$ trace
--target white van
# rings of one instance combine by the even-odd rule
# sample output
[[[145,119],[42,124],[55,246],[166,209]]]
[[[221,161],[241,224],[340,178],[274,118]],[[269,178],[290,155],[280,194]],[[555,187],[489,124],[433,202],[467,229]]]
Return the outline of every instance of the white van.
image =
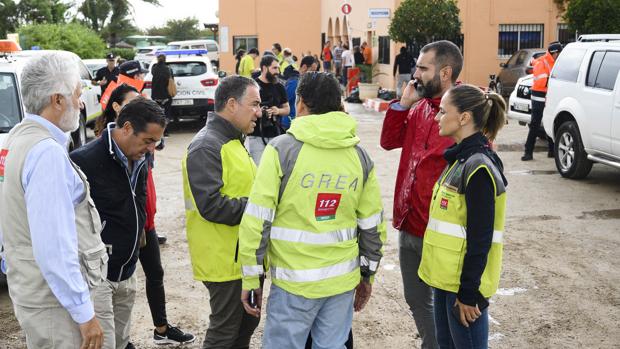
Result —
[[[549,80],[543,119],[543,124],[547,134],[555,140],[555,153],[556,167],[563,177],[578,179],[586,177],[590,171],[594,162],[608,165],[620,169],[620,41],[598,41],[592,42],[582,41],[567,45],[558,58],[551,73]]]
[[[0,58],[0,135],[7,133],[14,126],[23,119],[24,112],[19,91],[19,80],[22,69],[30,59],[52,51],[53,50],[36,50],[32,51],[19,51]],[[81,111],[79,129],[71,134],[72,140],[70,147],[73,149],[86,144],[87,140],[86,125],[94,123],[96,119],[101,113],[101,106],[99,102],[98,97],[101,93],[100,87],[91,85],[92,77],[88,68],[76,54],[69,52],[78,67],[83,90],[80,99],[85,107]]]
[[[199,40],[192,40],[178,41],[168,42],[166,50],[175,50],[198,49],[203,49],[208,51],[207,55],[209,59],[215,66],[219,67],[219,47],[218,43],[214,40],[204,39]]]

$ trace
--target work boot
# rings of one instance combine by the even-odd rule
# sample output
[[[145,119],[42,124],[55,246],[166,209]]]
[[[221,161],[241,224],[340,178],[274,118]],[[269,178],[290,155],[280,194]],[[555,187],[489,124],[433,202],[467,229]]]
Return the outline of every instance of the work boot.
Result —
[[[526,153],[521,157],[521,161],[529,161],[533,160],[533,155],[528,153]]]

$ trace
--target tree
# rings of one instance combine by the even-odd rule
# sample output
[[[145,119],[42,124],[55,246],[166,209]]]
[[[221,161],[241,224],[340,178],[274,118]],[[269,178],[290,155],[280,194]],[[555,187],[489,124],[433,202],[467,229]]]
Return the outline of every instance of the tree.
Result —
[[[0,0],[0,18],[4,19],[0,23],[0,36],[4,38],[7,33],[11,33],[15,31],[18,25],[17,16],[17,6],[13,0]]]
[[[404,0],[396,10],[389,28],[389,33],[391,38],[398,42],[406,43],[410,45],[414,44],[420,47],[435,40],[446,39],[456,40],[461,35],[461,22],[459,18],[459,10],[454,0]]]
[[[43,49],[51,49],[71,51],[75,53],[82,58],[100,58],[104,56],[106,49],[104,41],[92,30],[78,23],[70,23],[68,24],[35,24],[23,26],[19,29],[20,39],[22,43],[22,48],[27,49],[33,46],[37,46]]]
[[[110,15],[112,9],[109,0],[85,0],[82,4],[77,10],[84,16],[84,22],[92,29],[97,32],[100,32],[105,25],[106,21]]]
[[[165,26],[161,27],[154,27],[147,29],[147,35],[160,35],[168,37],[172,41],[179,41],[183,40],[196,39],[201,37],[203,33],[199,26],[199,21],[195,16],[177,20],[168,20]]]
[[[17,6],[17,15],[21,24],[50,23],[65,23],[66,21],[65,15],[67,10],[72,6],[59,0],[21,0]]]
[[[566,6],[566,12],[563,17],[567,22],[571,31],[576,31],[580,34],[609,33],[620,33],[620,0],[570,0]]]

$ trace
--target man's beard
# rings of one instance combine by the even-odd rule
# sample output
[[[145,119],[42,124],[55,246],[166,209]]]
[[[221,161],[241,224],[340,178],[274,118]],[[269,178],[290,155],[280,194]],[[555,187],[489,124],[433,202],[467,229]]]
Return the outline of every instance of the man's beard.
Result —
[[[62,116],[59,123],[59,128],[64,132],[72,132],[78,129],[79,127],[80,112],[79,108],[74,108],[70,101],[67,108],[65,112]]]
[[[440,78],[438,73],[433,77],[434,78],[426,83],[425,84],[422,80],[418,80],[418,84],[416,89],[419,95],[424,98],[432,98],[437,95],[441,92],[441,83]]]
[[[266,75],[266,79],[271,83],[276,83],[277,81],[277,75],[273,74],[269,72],[267,72]]]

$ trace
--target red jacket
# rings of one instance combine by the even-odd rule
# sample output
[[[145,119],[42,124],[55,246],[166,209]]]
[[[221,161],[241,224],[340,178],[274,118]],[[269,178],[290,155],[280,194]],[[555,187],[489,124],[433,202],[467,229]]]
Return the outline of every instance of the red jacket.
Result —
[[[389,108],[384,119],[381,137],[381,146],[387,150],[402,148],[401,156],[395,186],[393,214],[393,227],[406,232],[423,238],[427,223],[433,187],[447,164],[443,156],[444,150],[455,142],[447,137],[439,137],[438,123],[433,120],[438,111],[441,98],[436,99],[424,99],[418,102],[413,108],[403,111],[399,111]]]

